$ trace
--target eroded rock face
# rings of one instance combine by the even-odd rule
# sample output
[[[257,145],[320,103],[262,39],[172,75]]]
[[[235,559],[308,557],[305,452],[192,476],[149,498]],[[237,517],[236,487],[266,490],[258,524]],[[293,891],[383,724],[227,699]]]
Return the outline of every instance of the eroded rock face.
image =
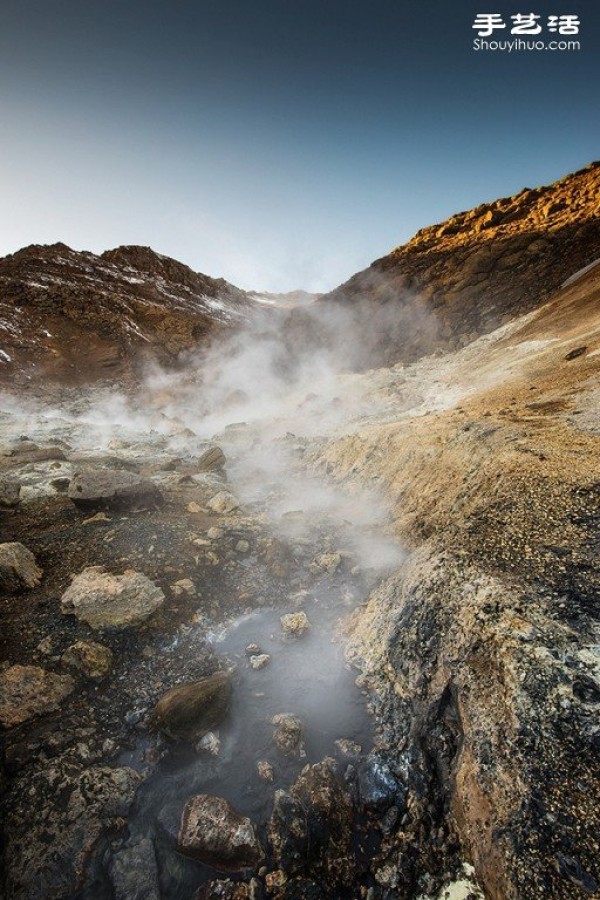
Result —
[[[305,767],[289,791],[276,791],[273,814],[269,824],[269,837],[276,862],[288,878],[294,876],[313,879],[326,887],[331,896],[352,883],[354,868],[351,843],[353,816],[352,804],[348,795],[334,775],[331,760],[325,760],[317,765]]]
[[[158,728],[171,739],[189,741],[196,741],[216,727],[226,715],[229,705],[232,690],[229,676],[224,672],[217,672],[194,683],[179,685],[166,692],[158,702],[155,709],[155,721]]]
[[[61,599],[62,612],[72,614],[86,622],[93,628],[99,630],[124,628],[142,623],[161,607],[165,598],[161,589],[141,573],[130,570],[121,575],[111,575],[101,566],[93,566],[85,569],[75,577]]]
[[[178,840],[178,847],[181,852],[226,871],[243,871],[255,867],[263,856],[263,851],[257,836],[256,830],[251,820],[239,814],[225,799],[208,795],[199,795],[190,799],[183,810]]]
[[[0,590],[9,593],[13,593],[24,589],[38,587],[43,574],[37,563],[33,554],[23,544],[16,542],[0,543]]]
[[[108,469],[92,469],[76,473],[69,483],[68,496],[77,506],[89,510],[100,508],[127,509],[137,507],[161,505],[162,497],[160,490],[153,482],[134,473]]]
[[[56,710],[62,702],[74,689],[74,681],[70,676],[51,673],[39,667],[14,665],[0,673],[0,723],[7,728],[11,728],[37,716]]]

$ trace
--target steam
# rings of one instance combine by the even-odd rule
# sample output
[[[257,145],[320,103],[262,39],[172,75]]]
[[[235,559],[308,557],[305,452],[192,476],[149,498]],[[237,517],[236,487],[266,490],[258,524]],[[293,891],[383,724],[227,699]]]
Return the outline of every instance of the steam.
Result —
[[[379,359],[385,340],[410,313],[411,332],[436,337],[437,323],[415,298],[391,289],[387,280],[378,287],[370,274],[368,299],[358,296],[345,303],[322,301],[290,310],[258,304],[242,325],[204,349],[181,360],[176,372],[150,366],[137,396],[133,399],[118,391],[97,392],[43,411],[48,428],[78,449],[104,449],[123,440],[157,444],[166,451],[197,456],[204,442],[216,442],[226,451],[228,479],[243,504],[260,504],[277,532],[293,541],[308,537],[317,523],[329,526],[340,549],[369,570],[385,571],[402,562],[402,550],[384,533],[390,515],[382,497],[355,484],[338,486],[306,462],[320,443],[358,427],[365,416],[373,414],[374,399],[369,380],[356,373]],[[39,410],[30,409],[32,420],[39,420]]]

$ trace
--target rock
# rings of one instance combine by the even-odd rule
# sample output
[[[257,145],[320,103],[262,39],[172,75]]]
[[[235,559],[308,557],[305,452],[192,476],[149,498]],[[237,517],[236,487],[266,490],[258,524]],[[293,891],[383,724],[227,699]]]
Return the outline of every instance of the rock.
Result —
[[[289,636],[299,637],[306,633],[311,627],[310,622],[305,612],[301,611],[299,612],[286,614],[281,616],[280,620],[284,633]]]
[[[13,593],[26,588],[33,588],[38,586],[42,577],[42,571],[38,566],[34,555],[23,544],[16,542],[0,543],[0,590],[9,593]]]
[[[273,766],[267,761],[261,760],[257,762],[257,769],[259,777],[264,781],[271,782],[274,780],[274,773]]]
[[[178,839],[178,851],[224,871],[242,871],[254,868],[264,855],[254,826],[250,819],[239,814],[228,801],[222,798],[208,795],[197,795],[187,802],[182,815]]]
[[[315,558],[309,567],[312,574],[333,574],[339,569],[342,564],[342,555],[339,553],[330,552],[321,554]]]
[[[215,447],[208,448],[198,459],[195,464],[198,472],[221,470],[224,468],[226,462],[226,458],[221,448],[214,446]]]
[[[208,732],[200,739],[196,745],[196,750],[199,752],[203,752],[208,753],[213,756],[219,756],[221,741],[213,731]]]
[[[108,870],[113,890],[113,900],[160,900],[160,894],[158,870],[153,844],[148,838],[131,839],[124,847],[113,855],[108,866]]]
[[[288,792],[277,791],[268,831],[275,861],[279,869],[283,870],[289,877],[300,876],[311,878],[326,884],[331,896],[342,896],[342,887],[351,884],[353,875],[352,842],[353,808],[348,795],[333,773],[333,760],[325,760],[317,765],[305,767]]]
[[[177,596],[185,594],[189,596],[194,596],[196,593],[196,588],[194,582],[188,578],[183,578],[171,585],[171,592]]]
[[[383,811],[387,809],[397,800],[401,786],[388,765],[381,757],[375,754],[369,754],[358,769],[358,784],[360,801],[368,809]]]
[[[74,668],[93,680],[100,681],[110,673],[113,663],[113,655],[111,650],[102,644],[91,641],[77,641],[66,649],[60,658],[63,665]]]
[[[261,669],[265,667],[269,664],[271,660],[271,656],[267,654],[259,654],[250,656],[249,663],[252,669],[257,670]]]
[[[296,754],[303,755],[302,738],[302,724],[299,718],[292,714],[281,713],[274,716],[271,723],[276,726],[273,739],[279,750],[287,755]]]
[[[219,528],[214,526],[209,528],[206,534],[208,539],[212,541],[213,540],[218,540],[222,538],[225,533],[224,529]]]
[[[246,655],[248,656],[261,655],[262,651],[259,645],[255,643],[252,643],[246,646],[245,651]]]
[[[67,675],[57,675],[35,666],[13,665],[0,673],[0,723],[6,728],[11,728],[42,714],[55,711],[74,688],[73,679]]]
[[[225,491],[221,491],[211,498],[207,505],[212,511],[221,514],[228,514],[239,508],[240,504],[236,497],[230,493]]]
[[[187,504],[186,508],[188,512],[193,513],[199,513],[203,511],[203,508],[197,503],[192,501]]]
[[[583,355],[587,352],[587,346],[581,346],[576,348],[575,348],[566,354],[564,358],[567,361],[571,361]]]
[[[122,575],[110,575],[101,565],[85,568],[79,575],[74,577],[72,582],[61,598],[62,611],[67,614],[73,614],[96,630],[117,629],[137,625],[149,618],[163,603],[165,598],[161,589],[141,573],[129,570]]]
[[[262,887],[258,879],[252,878],[249,883],[243,882],[234,882],[230,880],[216,880],[202,886],[198,890],[194,896],[193,900],[262,900],[263,896]]]
[[[89,509],[98,508],[126,509],[160,505],[162,501],[161,492],[153,482],[136,474],[127,471],[107,469],[95,469],[75,473],[68,486],[68,497],[79,507]]]
[[[250,549],[250,543],[246,540],[239,540],[236,544],[235,548],[238,553],[244,553],[242,554],[248,553]]]
[[[2,477],[0,480],[0,507],[9,508],[17,506],[19,501],[21,486],[19,482],[16,479],[8,477]]]
[[[220,723],[227,713],[231,694],[231,680],[225,672],[217,672],[196,682],[177,686],[166,692],[157,703],[155,710],[155,720],[158,728],[167,736],[176,740],[194,741],[198,740]]]

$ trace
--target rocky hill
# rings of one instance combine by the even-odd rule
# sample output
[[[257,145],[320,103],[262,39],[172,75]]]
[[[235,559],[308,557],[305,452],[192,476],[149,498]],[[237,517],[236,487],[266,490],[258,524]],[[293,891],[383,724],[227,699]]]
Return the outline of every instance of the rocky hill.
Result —
[[[442,223],[421,229],[408,243],[395,249],[321,299],[322,303],[352,310],[353,315],[370,323],[376,334],[371,341],[381,363],[414,359],[437,348],[454,349],[520,314],[534,309],[550,297],[570,275],[600,257],[600,162],[596,162],[548,186],[533,189],[525,188],[517,194],[457,214]]]
[[[197,273],[181,263],[141,246],[123,246],[100,255],[72,250],[63,243],[44,246],[32,245],[0,260],[0,379],[6,383],[28,384],[31,380],[54,379],[69,383],[119,378],[127,380],[136,370],[142,360],[150,356],[163,362],[173,362],[181,352],[190,349],[209,334],[240,319],[253,304],[246,293],[224,281]]]

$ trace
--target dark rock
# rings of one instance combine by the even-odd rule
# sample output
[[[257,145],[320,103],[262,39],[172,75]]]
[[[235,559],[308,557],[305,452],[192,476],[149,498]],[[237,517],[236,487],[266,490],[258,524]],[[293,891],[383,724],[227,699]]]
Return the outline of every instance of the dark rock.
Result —
[[[181,852],[224,871],[243,871],[255,867],[263,856],[263,851],[257,836],[256,830],[250,819],[241,815],[223,798],[206,795],[197,795],[188,801],[182,813],[178,842],[178,847]]]
[[[158,877],[158,869],[153,844],[148,838],[141,838],[137,840],[131,840],[120,850],[113,855],[109,863],[108,868],[112,886],[114,900],[160,900],[160,891]]]
[[[125,509],[145,507],[156,507],[162,503],[162,496],[158,487],[150,480],[130,472],[105,469],[94,469],[76,473],[71,480],[68,489],[68,496],[77,506],[86,509],[108,508],[117,509]]]
[[[173,739],[188,741],[196,741],[219,724],[227,713],[231,694],[231,680],[225,672],[217,672],[196,682],[177,686],[171,689],[160,698],[155,709],[155,721],[157,726],[164,734]]]
[[[566,354],[564,358],[567,362],[575,359],[583,355],[587,352],[587,346],[582,346],[575,348]]]
[[[0,507],[10,508],[18,505],[19,501],[21,486],[17,480],[9,477],[5,478],[0,478]]]
[[[556,857],[556,867],[560,874],[572,883],[589,894],[594,894],[598,889],[598,883],[594,877],[583,869],[582,865],[577,859],[558,853]]]
[[[352,883],[354,868],[351,849],[353,814],[352,804],[348,795],[333,773],[333,761],[326,760],[316,765],[305,767],[289,791],[276,791],[273,814],[269,823],[269,836],[277,865],[289,876],[301,876],[323,882],[332,891]]]
[[[371,754],[361,764],[358,771],[358,785],[360,802],[369,809],[382,811],[390,807],[398,797],[400,785],[387,763],[379,756]]]

